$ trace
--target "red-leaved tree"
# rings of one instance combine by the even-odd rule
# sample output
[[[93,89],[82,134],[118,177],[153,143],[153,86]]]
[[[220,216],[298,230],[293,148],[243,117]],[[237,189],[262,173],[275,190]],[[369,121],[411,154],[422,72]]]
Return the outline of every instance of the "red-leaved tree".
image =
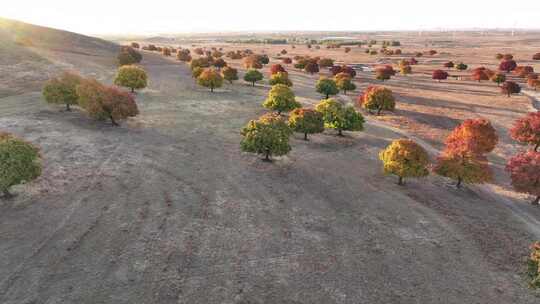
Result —
[[[439,82],[441,81],[439,80],[444,80],[448,78],[449,74],[445,71],[441,70],[434,70],[432,74],[432,79],[437,80]]]
[[[532,202],[533,205],[539,205],[540,199],[540,152],[528,151],[529,152],[520,153],[511,158],[507,163],[506,170],[510,173],[511,179],[511,183],[514,189],[519,192],[532,195],[536,198]]]
[[[508,73],[516,69],[517,65],[515,61],[513,60],[505,60],[501,62],[499,66],[499,70],[504,71]]]
[[[281,64],[275,64],[271,66],[270,71],[271,75],[273,75],[279,72],[286,73],[286,71]]]
[[[510,134],[513,139],[523,144],[530,145],[534,145],[534,151],[537,151],[540,146],[540,112],[532,112],[521,118],[515,121],[514,125],[510,130]]]
[[[501,92],[509,97],[512,95],[510,94],[516,94],[520,93],[521,89],[521,87],[516,82],[510,81],[505,81],[501,87]]]

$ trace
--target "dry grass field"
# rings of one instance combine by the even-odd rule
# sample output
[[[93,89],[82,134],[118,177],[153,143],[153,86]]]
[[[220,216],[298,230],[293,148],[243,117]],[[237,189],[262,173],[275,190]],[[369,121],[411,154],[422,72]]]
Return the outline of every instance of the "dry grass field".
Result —
[[[116,127],[87,118],[82,111],[65,112],[46,104],[35,86],[21,86],[0,96],[0,130],[11,132],[41,147],[45,172],[35,183],[15,187],[16,198],[0,202],[0,303],[460,303],[539,303],[539,295],[526,287],[524,263],[531,243],[540,238],[540,210],[527,203],[528,198],[513,192],[503,168],[507,158],[522,148],[509,138],[508,129],[514,120],[531,110],[532,99],[522,94],[506,98],[492,82],[477,83],[466,79],[437,82],[431,79],[431,71],[449,60],[476,66],[495,67],[497,52],[513,53],[520,64],[540,65],[530,61],[531,54],[540,50],[539,34],[521,33],[513,37],[501,34],[481,35],[472,32],[456,34],[454,41],[449,33],[389,33],[369,38],[401,40],[404,56],[369,56],[359,47],[346,54],[342,49],[332,50],[298,47],[211,42],[198,47],[223,47],[224,51],[249,48],[272,57],[285,47],[288,56],[303,55],[330,57],[343,62],[364,64],[395,63],[416,51],[437,50],[438,55],[421,57],[410,76],[397,76],[383,83],[397,95],[397,111],[376,117],[365,114],[368,122],[364,132],[347,132],[345,137],[338,137],[331,131],[312,136],[309,142],[294,134],[291,153],[268,164],[257,157],[240,152],[240,130],[248,121],[266,112],[261,105],[269,89],[268,66],[264,69],[265,82],[252,87],[241,80],[211,92],[195,84],[188,65],[147,51],[141,63],[149,75],[149,87],[136,94],[140,115]],[[383,175],[377,153],[395,138],[410,137],[423,144],[434,160],[446,135],[464,119],[476,117],[489,118],[502,139],[490,159],[497,177],[493,184],[456,189],[448,180],[434,175],[398,186],[394,177]],[[60,56],[67,66],[111,84],[116,68],[109,54],[87,47],[86,54]],[[313,89],[319,76],[288,68],[298,100],[308,107],[323,98]],[[355,82],[359,89],[337,98],[354,104],[359,93],[370,84],[383,84],[369,72],[359,72]],[[0,78],[0,86],[10,87],[11,77]],[[0,65],[0,69],[14,69],[19,61]],[[26,51],[42,54],[42,47],[24,47]],[[232,66],[241,67],[241,60],[228,61]],[[47,60],[59,61],[58,52]]]

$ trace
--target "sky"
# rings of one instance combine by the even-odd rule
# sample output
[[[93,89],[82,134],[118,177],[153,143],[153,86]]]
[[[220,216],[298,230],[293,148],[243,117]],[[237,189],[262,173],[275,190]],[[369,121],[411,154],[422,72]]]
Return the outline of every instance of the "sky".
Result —
[[[30,23],[92,35],[121,34],[151,35],[156,34],[198,32],[274,31],[351,31],[441,29],[487,28],[521,28],[540,29],[540,0],[489,0],[453,0],[449,1],[425,0],[347,0],[331,1],[311,0],[307,1],[283,0],[258,1],[254,0],[192,0],[188,1],[176,0],[141,1],[137,0],[92,0],[88,1],[70,0],[2,0],[2,7],[0,17],[15,19]]]

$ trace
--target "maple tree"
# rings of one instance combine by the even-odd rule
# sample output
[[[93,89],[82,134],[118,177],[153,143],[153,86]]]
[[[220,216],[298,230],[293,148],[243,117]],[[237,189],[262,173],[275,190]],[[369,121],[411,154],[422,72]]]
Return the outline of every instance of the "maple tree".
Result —
[[[540,199],[540,152],[532,151],[528,151],[526,152],[518,153],[509,160],[506,166],[506,171],[510,172],[511,182],[514,189],[519,192],[531,195],[535,197],[531,204],[535,205],[539,205]]]
[[[395,99],[391,90],[387,88],[383,87],[373,86],[369,86],[364,92],[364,93],[359,96],[358,101],[359,105],[367,110],[371,113],[371,111],[377,111],[378,116],[383,110],[392,111],[395,109]]]
[[[525,116],[516,120],[510,130],[510,134],[513,139],[523,144],[530,145],[534,146],[534,151],[538,150],[540,146],[540,112],[531,112]]]

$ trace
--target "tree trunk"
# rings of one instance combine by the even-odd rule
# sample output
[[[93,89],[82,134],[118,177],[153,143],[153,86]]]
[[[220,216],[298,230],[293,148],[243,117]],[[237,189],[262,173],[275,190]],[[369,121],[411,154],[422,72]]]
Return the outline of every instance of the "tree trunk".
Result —
[[[114,119],[112,115],[110,115],[111,122],[113,126],[119,126],[119,125]]]
[[[66,111],[69,111],[67,112],[71,111],[70,104],[68,103],[66,103]]]
[[[344,136],[342,132],[342,129],[338,129],[338,136]]]
[[[214,87],[212,85],[210,88],[212,93],[213,93],[214,89]]]
[[[458,179],[456,186],[458,189],[461,188],[462,180],[461,176],[460,178],[459,176]]]
[[[265,151],[265,156],[264,161],[268,161],[269,163],[270,159],[269,157],[270,155],[270,151],[268,150]]]
[[[132,86],[131,90],[131,93],[134,93],[134,88]]]
[[[382,106],[378,108],[377,115],[378,117],[380,115],[382,110]]]
[[[540,196],[537,196],[531,203],[531,204],[536,206],[540,205]]]
[[[326,97],[327,100],[329,98],[329,94],[327,92]]]
[[[398,185],[404,185],[403,177],[401,176],[399,176],[398,183]]]
[[[539,147],[540,147],[540,143],[537,143],[534,148],[534,151],[537,152]]]
[[[252,87],[256,86],[255,85],[255,82],[252,82]]]
[[[304,140],[306,140],[307,142],[308,138],[308,134],[306,131],[304,134]]]

